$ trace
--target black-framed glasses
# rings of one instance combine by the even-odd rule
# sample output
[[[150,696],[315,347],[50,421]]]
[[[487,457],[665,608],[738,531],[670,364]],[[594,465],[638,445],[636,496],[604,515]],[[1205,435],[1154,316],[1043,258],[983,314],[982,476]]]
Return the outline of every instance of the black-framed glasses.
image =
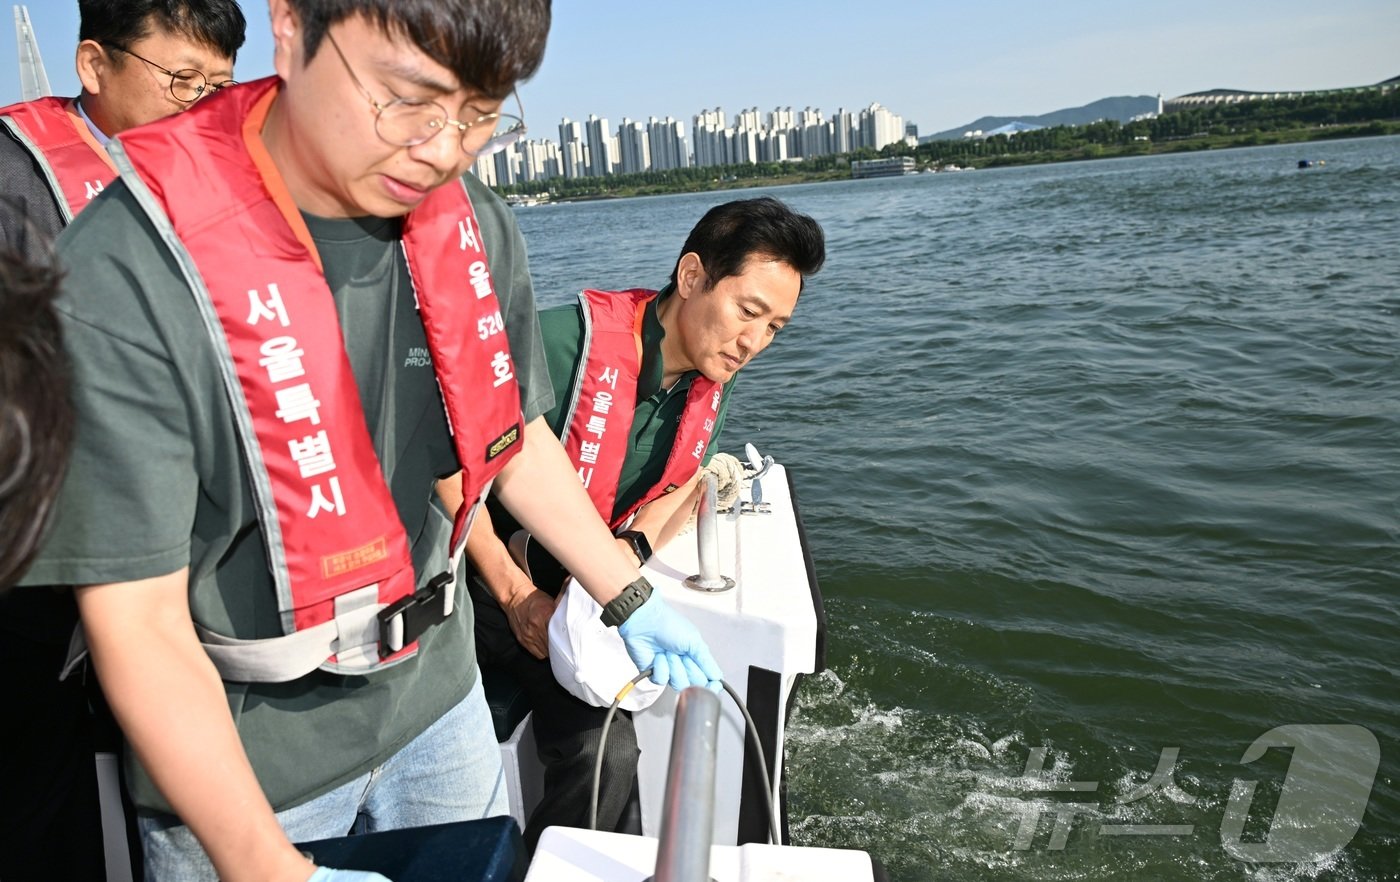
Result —
[[[236,85],[236,81],[228,80],[217,83],[210,83],[208,79],[201,71],[191,68],[172,71],[153,61],[144,57],[117,43],[103,41],[101,45],[132,56],[171,78],[169,86],[170,95],[183,104],[190,104],[223,88]]]
[[[453,120],[442,105],[433,100],[409,97],[397,97],[387,103],[379,103],[359,80],[334,38],[328,31],[325,35],[357,88],[368,101],[376,115],[375,130],[380,139],[394,146],[411,147],[427,142],[449,127],[455,127],[460,133],[459,147],[466,155],[477,158],[492,155],[518,142],[527,132],[522,117],[500,112],[484,114],[472,121]],[[513,92],[516,104],[520,105],[518,93]]]

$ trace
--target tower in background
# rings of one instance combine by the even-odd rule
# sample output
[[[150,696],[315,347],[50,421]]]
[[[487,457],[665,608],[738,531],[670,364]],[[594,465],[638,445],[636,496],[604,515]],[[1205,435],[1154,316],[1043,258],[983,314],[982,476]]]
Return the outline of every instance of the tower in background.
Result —
[[[40,55],[39,47],[35,38],[27,7],[23,5],[15,5],[14,13],[20,73],[21,100],[26,101],[51,95],[52,91]]]

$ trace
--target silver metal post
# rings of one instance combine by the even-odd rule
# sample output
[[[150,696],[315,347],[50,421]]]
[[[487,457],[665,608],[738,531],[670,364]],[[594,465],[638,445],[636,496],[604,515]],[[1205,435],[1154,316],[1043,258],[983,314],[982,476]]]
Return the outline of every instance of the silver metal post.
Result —
[[[657,858],[653,882],[707,882],[713,833],[717,743],[720,702],[718,695],[704,687],[692,686],[681,693],[677,705],[659,838]]]
[[[707,471],[702,478],[702,490],[697,517],[697,531],[699,574],[687,577],[683,582],[688,588],[707,592],[720,592],[732,589],[735,581],[721,574],[718,529],[717,478]]]

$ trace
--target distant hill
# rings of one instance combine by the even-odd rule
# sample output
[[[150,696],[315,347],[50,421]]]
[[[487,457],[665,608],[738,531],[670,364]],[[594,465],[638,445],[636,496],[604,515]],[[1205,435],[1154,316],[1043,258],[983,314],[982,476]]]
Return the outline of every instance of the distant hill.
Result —
[[[979,130],[985,132],[1017,122],[1043,127],[1062,125],[1083,125],[1102,119],[1112,119],[1124,122],[1137,115],[1157,111],[1158,98],[1149,96],[1121,96],[1102,99],[1080,107],[1063,109],[1040,115],[1008,116],[985,116],[965,125],[919,138],[921,143],[937,140],[960,139],[965,132]]]

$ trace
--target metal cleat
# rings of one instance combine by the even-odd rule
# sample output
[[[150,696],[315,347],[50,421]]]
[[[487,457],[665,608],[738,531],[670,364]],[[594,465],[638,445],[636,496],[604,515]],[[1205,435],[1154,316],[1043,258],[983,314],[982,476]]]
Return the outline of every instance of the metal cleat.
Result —
[[[759,452],[753,444],[749,443],[744,446],[749,465],[755,473],[750,477],[751,482],[750,493],[751,501],[739,503],[739,515],[750,514],[771,514],[771,505],[763,502],[763,494],[761,480],[774,463],[773,456],[766,456],[760,457]]]

